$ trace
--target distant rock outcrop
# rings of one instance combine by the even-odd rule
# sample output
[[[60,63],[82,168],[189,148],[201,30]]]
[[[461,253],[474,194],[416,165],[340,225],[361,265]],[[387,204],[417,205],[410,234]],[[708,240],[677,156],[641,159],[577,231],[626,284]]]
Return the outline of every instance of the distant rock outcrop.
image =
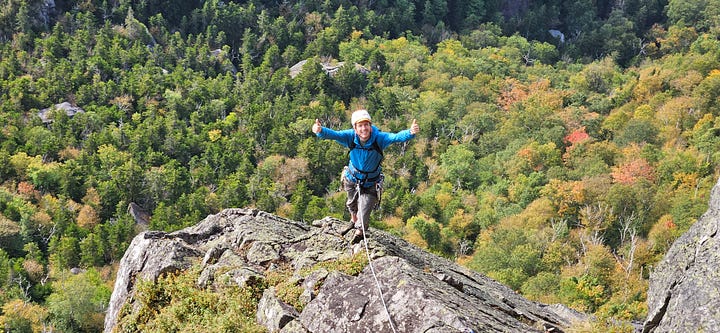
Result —
[[[49,123],[54,120],[50,117],[50,111],[55,110],[63,110],[68,117],[73,117],[75,114],[85,112],[82,108],[72,105],[68,102],[64,102],[54,105],[53,107],[42,109],[38,114],[38,115],[44,123]]]
[[[127,212],[132,216],[137,225],[141,227],[143,231],[147,229],[151,216],[147,211],[137,204],[131,201],[128,206]]]
[[[712,190],[708,210],[686,233],[676,240],[663,259],[651,274],[648,295],[648,316],[641,331],[645,333],[670,332],[718,332],[720,328],[720,268],[720,236],[718,232],[720,224],[720,182]]]
[[[307,305],[300,311],[281,301],[272,287],[266,289],[259,303],[256,320],[270,331],[295,332],[390,332],[389,313],[397,332],[562,332],[576,321],[586,320],[587,316],[560,305],[547,305],[529,301],[496,281],[418,248],[399,238],[378,230],[368,232],[368,246],[373,266],[367,266],[356,276],[320,269],[296,281],[306,291],[300,296]],[[255,279],[263,279],[266,271],[279,266],[291,267],[296,272],[322,262],[331,261],[365,250],[363,242],[352,245],[346,240],[352,233],[349,223],[330,218],[315,221],[310,225],[285,219],[257,210],[229,209],[208,217],[196,225],[173,233],[145,232],[136,236],[122,259],[105,321],[105,332],[111,332],[118,322],[121,307],[135,309],[134,289],[137,279],[157,279],[162,273],[185,270],[195,262],[203,262],[198,286],[208,286],[221,273],[242,287]],[[386,311],[378,291],[378,285],[383,292]]]
[[[323,71],[330,76],[334,76],[338,71],[341,67],[345,66],[345,62],[340,62],[322,61],[321,64]],[[292,78],[296,77],[300,73],[302,72],[302,68],[306,64],[308,60],[302,60],[294,65],[289,69],[289,73]],[[366,68],[361,65],[356,63],[353,67],[360,73],[366,75],[370,73],[370,70]]]

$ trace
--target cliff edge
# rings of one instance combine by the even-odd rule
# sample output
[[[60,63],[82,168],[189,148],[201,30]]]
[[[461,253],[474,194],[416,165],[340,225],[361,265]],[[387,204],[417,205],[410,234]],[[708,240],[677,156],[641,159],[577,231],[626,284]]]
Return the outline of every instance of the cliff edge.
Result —
[[[720,251],[720,238],[717,233],[720,222],[720,182],[712,188],[708,209],[690,229],[675,241],[662,260],[651,273],[647,298],[648,308],[648,316],[643,326],[642,333],[675,332],[718,332],[720,328]]]
[[[371,265],[367,265],[356,275],[320,269],[307,276],[295,274],[296,283],[303,288],[304,307],[299,310],[277,298],[272,287],[266,289],[258,304],[257,322],[272,332],[391,332],[393,327],[400,332],[562,332],[578,320],[586,320],[587,316],[560,305],[547,305],[527,300],[507,287],[487,277],[423,250],[397,237],[372,228],[368,233],[368,247]],[[357,254],[365,254],[365,243],[352,244],[348,241],[350,226],[348,222],[330,218],[315,221],[310,225],[281,218],[262,211],[243,209],[228,209],[210,216],[194,226],[170,233],[148,231],[135,237],[121,261],[105,322],[105,332],[112,332],[122,316],[137,310],[134,287],[139,279],[157,280],[163,274],[186,270],[194,265],[202,267],[198,285],[207,286],[229,276],[241,287],[253,279],[263,279],[267,272],[281,266],[292,268],[295,272]],[[380,298],[379,287],[384,297]]]

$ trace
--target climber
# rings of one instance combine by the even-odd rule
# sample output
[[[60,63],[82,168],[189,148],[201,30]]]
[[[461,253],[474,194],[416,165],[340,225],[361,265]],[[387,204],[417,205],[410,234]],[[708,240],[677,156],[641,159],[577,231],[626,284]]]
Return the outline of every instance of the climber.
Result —
[[[404,142],[413,138],[420,130],[416,120],[414,119],[409,129],[394,133],[383,132],[372,124],[370,114],[364,108],[353,112],[351,119],[352,129],[337,131],[322,126],[317,118],[311,129],[319,138],[332,139],[350,149],[349,154],[349,163],[344,169],[342,175],[343,188],[347,193],[346,205],[351,215],[351,220],[355,229],[352,242],[358,241],[363,236],[363,232],[368,230],[370,213],[378,205],[382,191],[383,176],[380,164],[383,158],[383,149],[395,142]]]

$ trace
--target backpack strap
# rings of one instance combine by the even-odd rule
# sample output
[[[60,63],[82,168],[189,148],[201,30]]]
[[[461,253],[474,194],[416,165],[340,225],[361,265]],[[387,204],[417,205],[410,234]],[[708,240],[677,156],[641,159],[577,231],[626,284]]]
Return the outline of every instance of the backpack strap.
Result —
[[[368,150],[373,150],[377,151],[384,159],[384,154],[377,141],[375,139],[369,148],[358,146],[356,144],[354,140],[352,140],[348,146],[349,150],[350,151],[357,148],[357,149]]]

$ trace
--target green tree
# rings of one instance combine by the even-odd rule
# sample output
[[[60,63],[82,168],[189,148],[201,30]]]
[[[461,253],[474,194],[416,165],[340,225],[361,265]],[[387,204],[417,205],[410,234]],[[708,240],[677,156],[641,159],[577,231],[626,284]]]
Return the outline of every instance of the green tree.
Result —
[[[378,21],[383,23],[371,27],[374,34],[377,35],[381,35],[385,32],[389,33],[392,37],[400,36],[409,30],[412,31],[417,27],[415,20],[417,8],[416,6],[416,2],[411,0],[399,0],[393,2],[393,5],[386,8],[379,15]]]
[[[492,8],[492,1],[480,0],[471,0],[467,1],[447,1],[447,21],[452,30],[462,32],[475,28],[483,22],[489,21],[488,17],[494,8]]]
[[[465,189],[475,188],[478,184],[477,183],[476,171],[477,167],[474,154],[466,145],[455,145],[448,147],[447,151],[440,156],[441,165],[445,173],[445,180],[453,184],[456,188]]]
[[[621,146],[627,145],[633,143],[642,144],[644,143],[653,144],[657,143],[657,136],[659,132],[656,126],[650,120],[633,118],[627,122],[622,130],[618,134],[615,140],[616,143]]]
[[[105,252],[101,237],[94,233],[89,233],[86,237],[79,242],[80,258],[80,265],[83,267],[96,267],[100,266],[104,264]]]
[[[145,172],[144,181],[144,188],[143,193],[146,193],[141,197],[149,197],[151,200],[148,207],[154,207],[154,205],[160,202],[174,202],[182,193],[188,189],[188,179],[187,170],[180,165],[176,160],[172,160],[158,167],[151,168]]]
[[[249,200],[245,184],[248,178],[243,172],[234,172],[220,181],[217,192],[221,208],[243,207],[247,205]]]
[[[4,249],[0,248],[0,287],[5,291],[10,281],[10,276],[12,264],[10,258],[8,254]],[[0,298],[0,304],[6,300],[4,298]]]
[[[321,198],[315,196],[311,196],[303,215],[301,220],[308,222],[316,220],[322,218],[326,216],[331,216],[329,208],[325,200]]]
[[[720,114],[720,70],[715,69],[702,81],[698,85],[693,92],[699,102],[701,108],[715,115]],[[716,66],[720,65],[720,63],[715,62]]]
[[[423,5],[422,10],[422,16],[421,23],[425,25],[434,26],[443,20],[448,12],[448,6],[446,0],[426,0]]]
[[[35,126],[26,131],[26,136],[25,151],[30,155],[35,156],[37,155],[46,156],[50,159],[56,158],[61,146],[61,142],[59,138],[54,135],[51,131],[42,126]]]
[[[712,163],[714,163],[720,160],[718,153],[720,145],[720,138],[718,130],[720,128],[716,123],[720,120],[711,114],[705,114],[694,126],[692,133],[692,136],[689,140],[693,146],[697,147],[699,151],[706,155]]]
[[[211,194],[209,189],[203,186],[196,189],[191,193],[184,193],[179,197],[177,202],[173,205],[173,209],[177,212],[179,219],[172,221],[173,225],[172,229],[165,231],[172,231],[194,225],[203,219],[208,215],[218,212],[218,207],[214,206],[216,202],[214,194]]]
[[[504,227],[494,230],[484,231],[477,239],[474,247],[475,252],[469,266],[474,269],[498,280],[508,285],[515,290],[519,290],[528,278],[535,275],[539,271],[541,254],[538,245],[533,243],[524,230],[513,228]]]
[[[565,2],[562,11],[562,13],[566,15],[565,24],[565,30],[572,33],[566,37],[573,38],[581,37],[584,34],[588,34],[593,31],[597,22],[597,10],[592,1],[586,0],[578,1]]]
[[[59,269],[68,269],[77,267],[80,262],[80,248],[78,239],[73,236],[65,235],[58,238],[54,238],[50,243],[50,251],[51,263]]]
[[[414,217],[408,220],[407,225],[416,230],[427,244],[430,249],[437,252],[442,249],[442,238],[440,226],[436,223],[432,221],[428,221],[421,217]]]
[[[54,292],[47,298],[47,304],[50,321],[56,329],[67,332],[96,332],[102,330],[104,322],[104,312],[112,291],[103,283],[98,272],[93,269],[77,274],[70,274],[66,271],[61,275],[55,285]]]
[[[533,172],[527,176],[523,174],[517,175],[509,189],[508,198],[512,201],[517,203],[523,208],[539,197],[542,186],[547,183],[545,175],[539,172]]]
[[[300,221],[304,219],[309,205],[313,198],[312,193],[306,184],[305,180],[300,180],[295,190],[292,194],[289,201],[292,206],[291,209],[292,212],[290,218],[296,221]],[[324,217],[316,215],[311,217],[308,221],[310,221]],[[307,215],[311,216],[310,215],[319,213],[319,211],[314,211]]]
[[[597,244],[588,244],[587,249],[580,261],[575,267],[569,268],[565,274],[575,274],[564,278],[560,284],[560,296],[564,304],[568,304],[575,309],[582,311],[594,312],[596,310],[608,300],[608,296],[612,293],[611,275],[613,274],[616,263],[608,247]]]
[[[135,223],[134,219],[127,212],[127,207],[123,207],[123,209],[116,213],[116,219],[111,222],[100,225],[101,231],[97,233],[102,236],[102,242],[105,246],[106,254],[106,262],[116,262],[120,260],[124,254],[132,239],[136,235]]]
[[[552,304],[560,301],[560,299],[556,296],[560,290],[560,277],[558,274],[549,272],[541,272],[536,275],[531,277],[522,285],[521,290],[523,296],[529,299],[541,302],[548,304]]]
[[[611,206],[617,217],[607,229],[604,236],[605,242],[610,248],[615,249],[620,245],[623,230],[621,222],[631,222],[641,235],[646,235],[650,228],[650,224],[655,215],[662,214],[667,207],[654,211],[651,209],[654,202],[652,197],[653,193],[657,190],[653,184],[645,180],[641,180],[633,184],[625,184],[617,183],[611,186],[601,200],[607,203]]]
[[[57,193],[59,190],[61,185],[63,173],[62,166],[58,163],[52,162],[42,164],[32,163],[28,165],[27,174],[28,177],[34,186],[43,193]]]
[[[331,90],[336,97],[348,104],[353,97],[362,96],[366,94],[366,87],[368,83],[366,76],[358,70],[354,64],[347,63],[339,69],[335,74],[332,81],[333,84]]]
[[[647,31],[651,28],[653,24],[665,21],[666,17],[664,13],[665,6],[667,5],[667,1],[653,0],[630,0],[625,2],[625,6],[624,9],[629,18],[631,18],[634,23],[636,30],[639,34]]]
[[[703,31],[712,27],[718,27],[720,24],[720,3],[716,0],[692,0],[688,1],[670,0],[666,6],[668,22],[674,24],[685,26],[694,27],[698,30]]]
[[[630,63],[631,59],[638,54],[641,40],[634,33],[635,29],[633,22],[628,19],[621,10],[614,10],[609,17],[598,29],[594,31],[594,38],[602,42],[604,55],[610,55],[621,65],[626,66]],[[595,55],[598,57],[602,55]]]

